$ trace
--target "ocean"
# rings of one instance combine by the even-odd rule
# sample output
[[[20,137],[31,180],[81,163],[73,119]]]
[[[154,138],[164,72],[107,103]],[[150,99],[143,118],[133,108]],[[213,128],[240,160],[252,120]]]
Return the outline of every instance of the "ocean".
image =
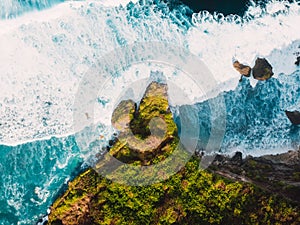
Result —
[[[295,62],[300,53],[300,5],[299,1],[271,1],[263,5],[251,1],[240,11],[223,10],[224,14],[209,12],[191,5],[196,10],[203,10],[191,14],[191,9],[181,5],[173,5],[171,11],[164,1],[141,1],[137,2],[100,0],[82,1],[41,0],[24,1],[10,0],[0,2],[0,114],[0,224],[35,224],[47,211],[51,204],[72,178],[85,166],[93,162],[93,158],[107,146],[115,131],[111,126],[110,117],[115,105],[133,83],[148,78],[150,74],[163,73],[189,97],[189,102],[180,102],[174,94],[171,104],[174,110],[182,104],[194,104],[199,111],[200,140],[209,138],[211,125],[210,120],[211,112],[203,90],[199,92],[196,86],[190,85],[191,79],[179,68],[161,63],[142,61],[138,64],[131,64],[137,56],[133,48],[130,56],[123,58],[104,58],[115,50],[138,43],[161,43],[185,49],[200,59],[209,69],[212,75],[214,93],[211,98],[223,97],[225,105],[215,110],[223,113],[225,119],[224,136],[216,152],[228,154],[240,151],[245,155],[275,154],[299,148],[300,144],[300,128],[292,125],[285,115],[284,110],[300,110],[300,72]],[[75,119],[76,110],[82,110],[88,103],[83,100],[76,104],[77,97],[86,77],[92,77],[94,69],[104,64],[105,60],[123,65],[122,69],[117,71],[105,70],[109,75],[103,78],[103,84],[94,97],[94,113],[84,113],[82,122]],[[241,82],[239,73],[232,67],[234,58],[253,67],[256,57],[265,57],[273,67],[274,77],[267,81],[257,81],[252,78],[243,78]],[[180,115],[173,113],[180,129]],[[207,80],[202,80],[205,89]]]

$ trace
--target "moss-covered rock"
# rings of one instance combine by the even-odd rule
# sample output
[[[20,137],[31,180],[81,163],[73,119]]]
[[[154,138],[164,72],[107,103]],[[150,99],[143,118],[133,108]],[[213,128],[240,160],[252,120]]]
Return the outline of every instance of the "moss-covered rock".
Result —
[[[193,157],[180,172],[165,181],[149,186],[140,187],[128,186],[115,183],[103,178],[92,169],[87,170],[70,183],[67,192],[55,202],[51,208],[51,213],[49,216],[49,224],[62,224],[66,225],[79,224],[138,224],[142,225],[151,224],[268,224],[300,224],[299,208],[285,200],[262,190],[248,183],[234,182],[203,170],[198,170],[199,162],[199,158]]]
[[[171,112],[169,108],[167,90],[167,85],[155,82],[152,82],[147,88],[145,93],[138,107],[132,100],[125,100],[121,101],[114,111],[112,117],[112,123],[116,129],[120,132],[117,140],[115,144],[109,151],[111,155],[120,160],[127,163],[134,163],[138,161],[144,165],[148,165],[158,161],[157,159],[163,160],[172,153],[173,148],[169,146],[174,142],[178,143],[177,132],[177,128]]]
[[[130,185],[146,185],[156,183],[169,177],[175,173],[187,162],[191,155],[188,151],[186,151],[179,141],[177,127],[173,119],[173,116],[169,108],[167,90],[167,85],[153,81],[147,88],[144,95],[141,100],[139,105],[130,100],[121,101],[114,111],[112,117],[112,123],[119,131],[118,138],[114,141],[114,145],[109,150],[109,154],[107,154],[95,165],[95,169],[106,177],[117,182]]]

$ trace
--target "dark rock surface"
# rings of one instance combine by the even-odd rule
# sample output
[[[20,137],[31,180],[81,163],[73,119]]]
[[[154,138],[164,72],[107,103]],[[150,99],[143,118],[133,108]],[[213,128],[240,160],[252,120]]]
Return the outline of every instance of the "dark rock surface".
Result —
[[[299,125],[300,123],[300,112],[298,111],[292,111],[294,112],[289,111],[285,111],[285,112],[287,116],[291,122],[291,123],[295,125]]]
[[[300,64],[300,56],[298,56],[296,60],[295,65],[299,66]]]
[[[270,79],[274,74],[272,70],[272,67],[268,61],[264,58],[257,58],[255,62],[255,66],[253,68],[253,77],[258,80],[262,80],[262,81]]]
[[[221,155],[218,155],[213,163],[210,167],[210,169],[221,175],[231,179],[252,183],[267,191],[279,194],[293,201],[300,203],[300,150],[296,151],[290,151],[286,153],[275,155],[267,155],[259,157],[253,157],[249,156],[241,160],[241,153],[237,153],[233,158]]]

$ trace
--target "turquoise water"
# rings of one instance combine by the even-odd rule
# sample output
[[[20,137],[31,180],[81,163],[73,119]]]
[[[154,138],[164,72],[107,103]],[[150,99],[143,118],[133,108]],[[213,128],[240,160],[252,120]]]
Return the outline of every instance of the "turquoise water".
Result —
[[[279,149],[297,149],[300,145],[300,127],[292,125],[286,116],[284,110],[296,110],[300,102],[300,75],[299,70],[288,76],[283,74],[279,75],[277,79],[273,78],[265,82],[259,82],[254,88],[249,84],[249,80],[245,79],[238,85],[237,90],[227,93],[225,97],[227,108],[227,126],[226,133],[223,144],[224,148],[232,148],[236,147],[246,154],[252,150],[258,149],[251,154],[261,155],[262,149],[270,149],[270,153],[274,152]]]
[[[0,182],[0,224],[17,224],[22,220],[21,224],[30,224],[44,214],[53,201],[65,186],[67,181],[80,171],[83,160],[80,150],[73,135],[65,138],[52,138],[48,140],[32,142],[12,147],[0,145],[0,169],[1,173]],[[258,155],[266,150],[271,154],[273,149],[293,149],[300,145],[300,127],[291,125],[284,113],[283,108],[291,108],[300,102],[300,73],[298,71],[289,76],[283,75],[276,79],[271,79],[266,82],[260,82],[254,89],[250,85],[249,80],[244,79],[235,90],[223,94],[226,102],[227,114],[226,132],[221,151],[229,153],[238,150],[246,153],[258,148],[259,152],[251,151]],[[209,115],[209,107],[206,103],[198,104],[201,131],[206,131],[210,130]],[[209,132],[201,132],[200,140],[204,143],[209,136]]]
[[[183,7],[170,11],[164,3],[156,1],[155,7],[142,0],[141,5],[131,3],[124,7],[105,7],[95,2],[83,5],[70,3],[56,4],[61,1],[6,1],[4,14],[3,2],[0,3],[0,16],[4,18],[18,16],[17,24],[22,19],[21,14],[27,11],[26,16],[30,16],[32,10],[40,10],[57,4],[57,9],[61,14],[62,19],[41,19],[37,22],[31,22],[32,18],[24,24],[18,24],[15,33],[10,33],[11,21],[7,21],[7,33],[3,40],[12,46],[17,46],[12,59],[4,52],[3,59],[8,59],[8,64],[17,61],[19,65],[11,68],[1,64],[3,76],[1,81],[7,89],[1,90],[0,108],[1,112],[0,124],[1,128],[0,139],[4,144],[0,145],[0,224],[34,224],[41,216],[45,215],[52,202],[66,186],[68,180],[80,172],[82,163],[97,151],[97,146],[108,144],[108,136],[100,143],[87,143],[88,149],[79,149],[74,135],[65,135],[73,132],[68,129],[68,118],[72,116],[73,91],[76,87],[75,83],[82,78],[83,68],[91,66],[95,59],[111,48],[125,45],[133,41],[146,41],[150,40],[175,43],[182,45],[194,52],[212,67],[220,84],[225,80],[224,90],[219,94],[225,98],[226,108],[226,133],[220,151],[230,153],[238,150],[248,154],[258,155],[295,149],[299,146],[300,134],[299,126],[292,126],[284,114],[284,110],[300,110],[300,69],[294,66],[294,61],[300,40],[299,30],[295,29],[288,33],[300,14],[299,10],[292,12],[270,8],[270,15],[259,11],[259,7],[253,8],[246,18],[252,18],[248,24],[243,25],[237,16],[218,21],[204,11],[192,19],[185,16],[191,11]],[[232,70],[231,58],[237,56],[247,59],[250,64],[252,55],[264,55],[271,59],[274,69],[279,71],[276,78],[250,85],[253,80],[244,79],[238,84],[239,76]],[[210,133],[210,109],[206,101],[195,105],[199,108],[200,128],[200,147],[204,148]],[[256,32],[258,40],[253,47],[248,45],[250,33]],[[36,57],[27,68],[28,59],[22,55],[29,49],[30,56]],[[111,99],[104,99],[99,102],[104,108]],[[103,126],[104,134],[108,133],[109,126]],[[270,35],[277,31],[278,38]],[[97,33],[103,31],[105,39]],[[37,14],[42,17],[47,10]],[[265,44],[266,37],[273,38]],[[19,50],[23,54],[17,59]],[[45,59],[49,64],[45,69]],[[28,75],[23,81],[23,74]],[[179,118],[175,118],[180,126]],[[6,25],[2,20],[0,25]],[[217,68],[213,67],[215,60]],[[5,77],[10,77],[6,83]]]
[[[31,224],[41,216],[45,214],[52,201],[57,197],[58,192],[63,188],[67,181],[73,174],[79,172],[80,167],[82,160],[79,156],[79,150],[74,139],[71,135],[70,137],[58,139],[53,137],[49,140],[32,142],[12,147],[0,145],[0,169],[1,173],[0,180],[0,225],[23,223],[21,224]]]
[[[220,151],[229,154],[239,150],[245,154],[257,155],[268,154],[276,152],[288,151],[290,149],[298,149],[300,145],[300,127],[291,124],[285,114],[284,110],[296,110],[300,102],[300,72],[298,70],[289,76],[282,74],[265,82],[259,82],[254,88],[250,84],[249,79],[244,78],[235,90],[220,94],[224,97],[226,106],[226,130]],[[210,110],[208,102],[197,104],[199,111],[199,118],[202,135],[199,139],[205,144],[200,144],[200,148],[204,148],[210,135],[209,131],[211,126],[210,117]]]

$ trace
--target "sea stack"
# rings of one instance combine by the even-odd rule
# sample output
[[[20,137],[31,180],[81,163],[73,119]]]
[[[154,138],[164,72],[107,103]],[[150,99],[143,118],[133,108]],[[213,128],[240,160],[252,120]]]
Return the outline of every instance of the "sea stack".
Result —
[[[269,62],[264,58],[257,58],[255,62],[255,66],[253,68],[253,77],[258,80],[264,81],[270,79],[274,74],[272,70],[273,69]]]

